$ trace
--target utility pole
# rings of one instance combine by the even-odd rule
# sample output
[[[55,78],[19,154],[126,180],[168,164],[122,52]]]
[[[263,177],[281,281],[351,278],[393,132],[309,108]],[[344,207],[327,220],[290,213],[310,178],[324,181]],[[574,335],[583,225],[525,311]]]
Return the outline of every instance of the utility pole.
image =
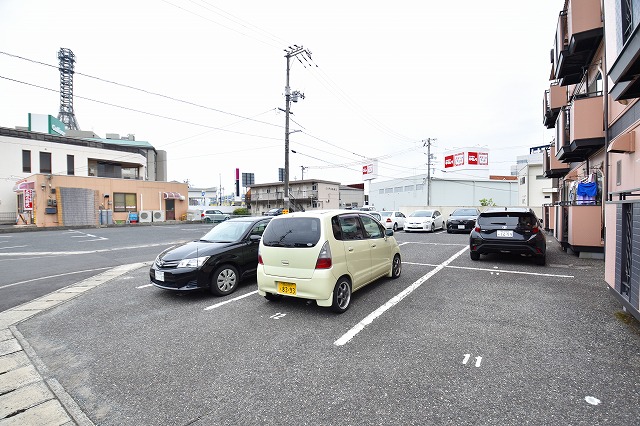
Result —
[[[304,170],[308,168],[309,167],[301,166],[301,173],[302,175],[301,180],[304,180]]]
[[[431,144],[437,140],[436,138],[428,138],[425,140],[423,140],[423,147],[427,146],[427,152],[428,160],[427,164],[428,168],[427,173],[427,204],[430,208],[431,204],[431,148]]]
[[[285,160],[284,183],[284,207],[290,210],[289,197],[289,134],[291,133],[289,130],[289,123],[290,107],[291,101],[297,102],[299,96],[304,99],[304,94],[297,91],[291,92],[290,87],[290,59],[298,55],[305,54],[310,58],[312,53],[309,50],[295,44],[285,49],[286,66],[285,107]]]

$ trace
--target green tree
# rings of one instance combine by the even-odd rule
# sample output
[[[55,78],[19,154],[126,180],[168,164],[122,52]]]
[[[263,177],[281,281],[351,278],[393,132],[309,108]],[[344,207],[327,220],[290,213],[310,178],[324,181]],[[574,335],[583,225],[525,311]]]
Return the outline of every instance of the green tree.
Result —
[[[496,206],[496,203],[490,198],[488,199],[484,198],[479,200],[481,206]]]

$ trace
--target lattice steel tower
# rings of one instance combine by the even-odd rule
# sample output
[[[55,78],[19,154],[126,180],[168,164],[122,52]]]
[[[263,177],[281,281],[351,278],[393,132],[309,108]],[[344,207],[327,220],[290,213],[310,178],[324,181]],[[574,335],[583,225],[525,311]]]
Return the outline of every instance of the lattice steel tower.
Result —
[[[65,124],[67,129],[80,130],[79,126],[74,114],[73,105],[73,80],[75,56],[71,50],[66,48],[61,48],[58,53],[60,77],[60,110],[57,118]]]

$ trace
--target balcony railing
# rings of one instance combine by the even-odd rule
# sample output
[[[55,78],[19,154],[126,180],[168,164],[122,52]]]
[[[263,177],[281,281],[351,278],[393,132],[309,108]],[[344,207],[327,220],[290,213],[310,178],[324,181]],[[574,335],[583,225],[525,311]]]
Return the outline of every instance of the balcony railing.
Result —
[[[563,108],[558,118],[556,144],[558,160],[567,163],[583,161],[598,150],[604,147],[605,140],[603,126],[603,98],[600,91],[590,94],[585,94],[575,97],[568,107]]]
[[[565,86],[561,86],[557,84],[552,84],[549,90],[545,91],[543,102],[543,110],[544,112],[543,123],[548,129],[554,128],[558,116],[562,107],[567,105],[567,89]]]
[[[558,178],[563,177],[570,171],[570,167],[567,164],[560,161],[556,158],[556,146],[550,146],[543,154],[543,173],[545,177],[550,178]]]

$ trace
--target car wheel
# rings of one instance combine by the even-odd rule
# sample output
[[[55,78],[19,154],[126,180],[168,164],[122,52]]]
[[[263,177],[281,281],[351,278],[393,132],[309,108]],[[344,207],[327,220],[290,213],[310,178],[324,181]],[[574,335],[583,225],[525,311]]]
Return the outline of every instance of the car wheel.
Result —
[[[207,217],[205,217],[204,222],[206,223],[210,223],[212,222],[211,218]]]
[[[433,234],[435,231],[435,225],[436,224],[432,223],[430,229],[430,230]]]
[[[216,295],[221,296],[227,295],[233,292],[237,288],[239,281],[238,271],[233,265],[225,265],[217,268],[212,277],[210,288],[211,292]]]
[[[472,260],[476,261],[480,259],[480,254],[477,252],[470,251],[470,256],[471,260]]]
[[[351,283],[347,277],[341,277],[337,282],[334,288],[333,293],[333,301],[331,307],[331,311],[338,313],[342,313],[346,311],[350,306],[351,294]]]
[[[270,293],[266,293],[264,297],[265,297],[266,300],[271,301],[276,301],[280,300],[283,296],[279,294]]]
[[[535,258],[535,262],[537,265],[544,266],[546,263],[546,255],[544,255]]]
[[[393,230],[395,233],[398,229],[398,227],[397,223],[394,223],[393,226]]]
[[[393,259],[391,276],[393,279],[397,279],[401,275],[402,267],[401,258],[399,254],[396,254]]]

